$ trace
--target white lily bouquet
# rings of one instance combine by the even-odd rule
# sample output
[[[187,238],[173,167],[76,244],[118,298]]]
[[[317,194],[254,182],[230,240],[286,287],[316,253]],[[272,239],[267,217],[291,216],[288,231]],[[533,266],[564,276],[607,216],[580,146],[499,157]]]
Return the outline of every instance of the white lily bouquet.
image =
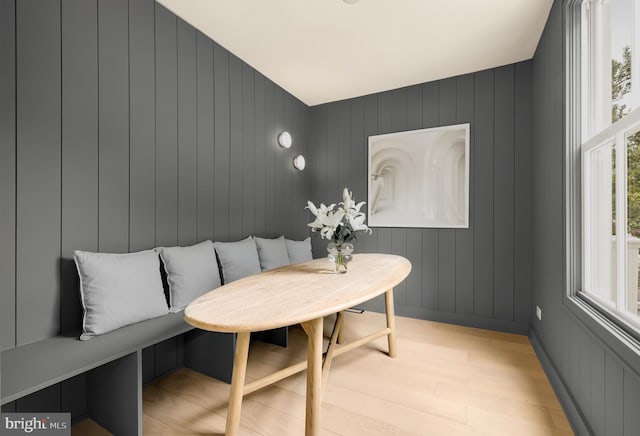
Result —
[[[307,225],[315,232],[319,232],[322,238],[332,241],[327,248],[329,255],[329,259],[333,261],[337,272],[343,267],[346,273],[347,264],[352,258],[353,247],[351,243],[356,237],[356,232],[373,232],[365,223],[366,213],[359,211],[366,202],[355,203],[352,193],[346,187],[343,191],[343,202],[328,205],[322,204],[317,208],[312,201],[308,201],[306,209],[310,210],[316,219]]]

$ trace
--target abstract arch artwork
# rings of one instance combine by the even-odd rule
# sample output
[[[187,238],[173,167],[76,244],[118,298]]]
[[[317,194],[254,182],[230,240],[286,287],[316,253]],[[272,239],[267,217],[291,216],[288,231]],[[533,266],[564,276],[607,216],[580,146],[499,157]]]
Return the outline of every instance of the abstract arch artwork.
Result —
[[[469,228],[469,171],[470,123],[456,125],[379,135],[369,137],[368,173],[368,225],[375,227],[410,227]]]

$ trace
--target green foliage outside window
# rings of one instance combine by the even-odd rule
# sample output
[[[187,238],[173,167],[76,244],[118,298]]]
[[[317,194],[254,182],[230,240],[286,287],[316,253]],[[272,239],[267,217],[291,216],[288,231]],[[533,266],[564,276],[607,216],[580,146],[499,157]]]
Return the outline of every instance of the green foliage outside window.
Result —
[[[638,132],[628,138],[627,145],[627,206],[628,224],[627,233],[636,237],[640,237],[640,132]],[[623,50],[621,61],[612,58],[612,105],[611,114],[613,123],[620,119],[625,115],[629,113],[629,109],[626,104],[622,103],[623,97],[631,91],[631,51],[629,46],[625,46]],[[613,189],[614,233],[615,235],[615,153],[613,163],[614,171]]]

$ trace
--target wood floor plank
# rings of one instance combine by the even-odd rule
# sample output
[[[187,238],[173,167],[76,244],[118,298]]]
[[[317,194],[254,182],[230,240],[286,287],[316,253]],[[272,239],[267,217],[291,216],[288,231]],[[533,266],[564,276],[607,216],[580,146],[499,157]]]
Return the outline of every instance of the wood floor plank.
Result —
[[[106,430],[94,421],[88,418],[86,418],[73,423],[71,430],[71,436],[109,436],[112,434]]]
[[[397,317],[398,357],[391,360],[386,354],[388,341],[383,337],[334,359],[323,398],[321,435],[465,435],[469,434],[570,435],[572,431],[556,397],[526,337],[406,318]],[[214,434],[223,432],[229,391],[229,385],[183,368],[145,388],[143,434]],[[302,372],[244,398],[241,417],[241,434],[295,435],[304,433],[306,373]],[[290,329],[290,344],[287,349],[255,341],[251,344],[246,378],[249,382],[306,358],[306,336],[300,326]],[[345,314],[345,342],[351,341],[385,326],[383,313]],[[324,328],[325,337],[331,334],[332,320],[327,319]]]

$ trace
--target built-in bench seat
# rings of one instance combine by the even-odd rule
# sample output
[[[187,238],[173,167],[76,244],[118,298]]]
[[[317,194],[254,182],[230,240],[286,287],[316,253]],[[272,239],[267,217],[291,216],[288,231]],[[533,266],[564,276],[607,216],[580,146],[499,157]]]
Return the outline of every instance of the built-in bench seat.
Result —
[[[74,400],[84,402],[84,416],[72,416],[72,420],[87,416],[114,434],[131,435],[142,434],[143,350],[169,339],[182,335],[184,339],[184,366],[230,383],[233,364],[233,354],[235,347],[235,335],[200,331],[183,321],[183,312],[166,315],[127,326],[86,341],[80,341],[77,336],[57,336],[1,352],[1,392],[3,411],[35,411],[9,407],[11,403],[82,374],[86,375],[86,397]],[[68,412],[46,408],[47,412]]]
[[[180,312],[130,325],[87,341],[80,341],[77,335],[70,337],[58,336],[8,350],[2,352],[2,404],[13,401],[39,390],[127,355],[170,338],[194,329],[182,319],[184,313]]]
[[[60,401],[57,406],[41,403],[34,408],[35,402],[23,399],[35,396],[47,397],[44,391],[61,383],[69,383],[81,377],[81,387],[72,401],[76,404],[81,403],[80,412],[71,410],[72,420],[87,416],[112,433],[120,435],[131,435],[142,434],[142,386],[150,380],[144,370],[151,362],[147,357],[153,358],[153,348],[173,338],[180,338],[179,356],[174,367],[185,366],[205,374],[227,382],[231,381],[236,334],[204,331],[196,329],[183,320],[183,310],[119,328],[86,340],[79,340],[80,332],[70,335],[61,335],[2,351],[0,355],[1,386],[0,386],[2,410],[10,412],[69,412]],[[284,328],[254,333],[256,339],[287,347],[288,329]],[[285,251],[281,263],[288,263],[289,259]],[[254,272],[260,272],[260,264],[255,263]],[[279,242],[284,251],[285,239],[281,237]],[[254,260],[258,262],[257,251]],[[154,376],[161,376],[166,370]]]

